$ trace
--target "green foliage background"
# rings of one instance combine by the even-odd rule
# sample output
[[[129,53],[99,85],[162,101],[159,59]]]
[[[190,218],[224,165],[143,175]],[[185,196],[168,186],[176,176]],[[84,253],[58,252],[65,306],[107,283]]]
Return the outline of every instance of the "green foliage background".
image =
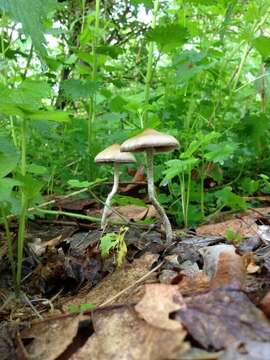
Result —
[[[101,1],[98,14],[94,0],[0,0],[0,123],[1,127],[0,148],[0,183],[12,177],[15,182],[10,184],[9,212],[19,213],[20,201],[17,191],[25,182],[33,193],[30,197],[32,203],[39,203],[42,195],[67,192],[69,180],[90,181],[110,175],[110,168],[96,166],[93,161],[96,154],[108,145],[118,143],[148,127],[169,133],[177,137],[181,144],[180,152],[156,157],[156,180],[160,200],[176,223],[196,224],[205,217],[223,209],[244,209],[247,205],[241,196],[270,192],[268,176],[270,166],[269,147],[269,114],[270,0],[233,1],[167,0],[160,1],[156,26],[151,28],[151,16],[154,4],[151,0]],[[27,178],[21,174],[21,119],[27,119]],[[145,97],[150,46],[153,46],[152,76],[149,83],[149,102]],[[123,168],[123,180],[128,178]]]

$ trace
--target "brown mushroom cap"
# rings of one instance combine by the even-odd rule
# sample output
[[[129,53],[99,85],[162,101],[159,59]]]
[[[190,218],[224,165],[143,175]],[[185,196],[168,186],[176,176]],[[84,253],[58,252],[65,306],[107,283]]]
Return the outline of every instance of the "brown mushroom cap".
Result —
[[[113,144],[98,154],[95,158],[95,162],[98,163],[135,163],[136,161],[135,157],[130,153],[124,153],[120,152],[120,145],[118,144]]]
[[[168,152],[172,151],[179,148],[179,143],[177,139],[170,135],[163,134],[153,129],[146,129],[140,134],[127,140],[122,144],[120,148],[122,152],[142,152],[148,149],[152,149],[155,153]]]

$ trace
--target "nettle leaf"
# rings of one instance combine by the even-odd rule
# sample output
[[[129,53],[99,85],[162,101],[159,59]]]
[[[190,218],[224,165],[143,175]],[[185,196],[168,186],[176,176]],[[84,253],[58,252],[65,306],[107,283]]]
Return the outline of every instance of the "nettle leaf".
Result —
[[[176,23],[172,23],[165,26],[158,26],[153,29],[149,30],[146,35],[146,40],[156,42],[160,50],[164,52],[169,52],[183,45],[187,40],[188,34],[188,30],[180,24]]]
[[[48,14],[59,7],[58,0],[10,0],[9,2],[1,0],[0,6],[3,5],[2,8],[6,8],[7,11],[9,11],[13,19],[21,23],[24,31],[26,35],[30,36],[34,46],[36,50],[43,59],[45,59],[47,55],[47,52],[45,48],[46,41],[44,36],[45,28],[44,23],[47,18]]]
[[[263,57],[267,57],[270,56],[270,37],[262,36],[260,36],[256,38],[252,41],[252,44],[256,49]]]
[[[94,95],[97,91],[99,87],[99,85],[97,82],[90,80],[85,81],[77,79],[68,79],[70,80],[65,80],[62,85],[62,91],[63,89],[65,95],[73,100],[86,99]]]
[[[38,109],[42,104],[41,100],[50,96],[51,92],[50,86],[44,81],[38,81],[26,80],[20,85],[16,88],[11,89],[6,87],[0,86],[0,111],[8,115],[14,115],[23,116],[25,111],[32,111]]]
[[[11,144],[6,136],[0,135],[0,178],[1,178],[7,175],[13,170],[14,170],[18,162],[19,156],[17,150],[13,144]]]

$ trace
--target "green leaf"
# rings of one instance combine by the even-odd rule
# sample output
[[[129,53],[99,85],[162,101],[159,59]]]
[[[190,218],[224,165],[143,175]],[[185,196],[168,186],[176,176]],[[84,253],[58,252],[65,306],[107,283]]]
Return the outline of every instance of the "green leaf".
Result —
[[[191,157],[191,158],[184,160],[179,160],[177,159],[166,162],[167,168],[163,173],[165,176],[162,182],[161,183],[162,186],[166,186],[173,178],[179,175],[184,173],[189,172],[195,167],[198,162],[198,159]]]
[[[30,36],[34,46],[36,50],[43,59],[46,59],[47,53],[45,47],[46,41],[44,36],[45,28],[44,22],[47,19],[48,13],[58,8],[58,4],[57,0],[10,0],[7,7],[7,1],[1,2],[3,6],[7,8],[14,20],[20,22],[26,35]]]
[[[96,93],[99,87],[97,82],[89,80],[85,81],[77,79],[68,79],[70,80],[65,80],[62,85],[62,89],[63,89],[65,95],[73,100],[86,99],[87,99],[92,96]]]
[[[235,210],[243,210],[247,208],[247,205],[244,199],[241,197],[232,192],[232,191],[231,187],[226,187],[221,190],[217,191],[215,194],[219,201],[223,206],[227,206],[232,209]]]
[[[134,5],[138,5],[142,4],[147,8],[152,8],[153,6],[153,0],[130,0],[131,4]]]
[[[269,56],[270,56],[270,37],[262,36],[260,36],[258,37],[252,41],[252,45],[258,50],[261,55],[265,58]]]
[[[230,142],[222,142],[224,143],[214,144],[209,144],[206,149],[208,151],[205,153],[205,157],[209,162],[220,163],[222,166],[224,163],[224,161],[232,157],[234,152],[238,148],[238,144]]]
[[[13,170],[14,170],[18,162],[19,156],[17,150],[14,145],[10,143],[7,137],[3,135],[0,135],[0,178],[1,178],[7,175]]]
[[[73,188],[85,188],[90,186],[91,184],[90,182],[86,181],[81,181],[74,179],[73,181],[72,179],[68,181],[68,185],[69,185]]]
[[[35,164],[31,164],[27,166],[27,172],[38,175],[42,175],[46,173],[47,169],[46,167]]]
[[[117,234],[115,233],[109,233],[107,234],[101,238],[100,243],[101,256],[104,257],[108,256],[110,252],[110,250],[114,249],[117,244]]]
[[[21,184],[20,182],[11,178],[2,178],[4,179],[0,179],[0,202],[10,202],[11,198],[11,194],[12,190],[15,186],[20,186]]]
[[[156,42],[160,50],[164,52],[168,52],[183,45],[187,41],[188,32],[186,28],[177,23],[173,23],[165,26],[158,26],[153,29],[149,30],[146,35],[147,40],[150,41]]]

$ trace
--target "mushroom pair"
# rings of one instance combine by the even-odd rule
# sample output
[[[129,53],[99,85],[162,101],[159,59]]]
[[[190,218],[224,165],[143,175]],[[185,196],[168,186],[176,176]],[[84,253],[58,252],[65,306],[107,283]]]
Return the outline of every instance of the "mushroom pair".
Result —
[[[121,146],[116,144],[111,146],[100,153],[95,157],[95,162],[100,163],[114,163],[114,183],[113,188],[106,200],[102,217],[101,228],[105,227],[109,207],[110,207],[112,198],[117,191],[119,182],[119,163],[132,163],[137,162],[131,152],[145,152],[147,160],[147,172],[148,192],[149,198],[160,216],[163,222],[166,234],[166,241],[171,242],[173,237],[172,228],[165,211],[158,201],[155,194],[154,184],[153,161],[154,153],[169,152],[179,148],[179,142],[172,136],[164,134],[152,129],[146,129],[140,134],[125,141]]]

